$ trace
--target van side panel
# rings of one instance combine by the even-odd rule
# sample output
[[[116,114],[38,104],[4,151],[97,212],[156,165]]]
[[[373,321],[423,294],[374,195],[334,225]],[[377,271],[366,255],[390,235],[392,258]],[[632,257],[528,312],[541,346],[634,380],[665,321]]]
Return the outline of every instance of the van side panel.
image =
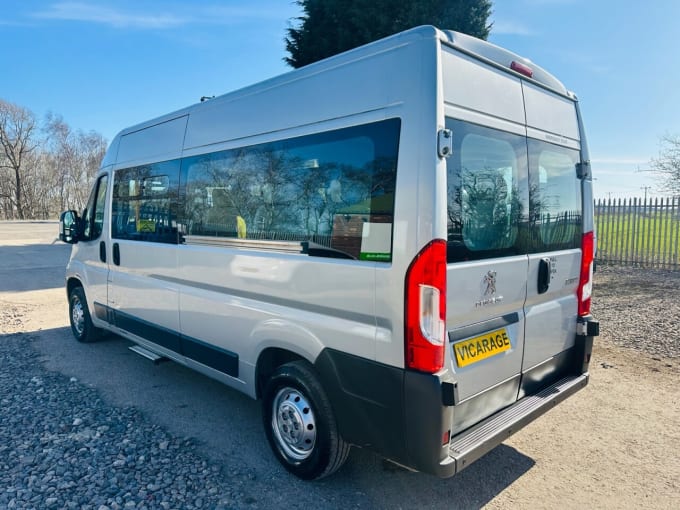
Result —
[[[178,118],[170,120],[123,135],[120,138],[116,161],[116,167],[129,166],[140,162],[169,160],[178,157],[181,153],[181,149],[184,139],[188,119],[189,115],[184,115]]]
[[[314,361],[325,346],[370,359],[375,357],[374,281],[375,263],[367,262],[317,261],[305,255],[270,254],[228,249],[186,245],[179,248],[180,318],[183,335],[200,339],[221,349],[239,353],[240,364],[254,366],[261,351],[268,347],[282,348]],[[252,368],[244,367],[244,374],[253,373]],[[254,388],[254,381],[246,381],[249,388]]]
[[[267,88],[266,83],[254,90],[248,90],[208,101],[210,108],[197,108],[190,116],[184,148],[188,149],[270,133],[274,133],[295,127],[317,124],[321,121],[341,118],[360,113],[379,110],[404,100],[409,94],[403,85],[409,85],[409,79],[386,87],[384,75],[403,69],[417,66],[417,48],[397,46],[377,55],[368,55],[343,65],[315,74],[308,70],[309,75],[304,79],[293,79],[289,82]],[[252,112],[263,112],[256,116]]]

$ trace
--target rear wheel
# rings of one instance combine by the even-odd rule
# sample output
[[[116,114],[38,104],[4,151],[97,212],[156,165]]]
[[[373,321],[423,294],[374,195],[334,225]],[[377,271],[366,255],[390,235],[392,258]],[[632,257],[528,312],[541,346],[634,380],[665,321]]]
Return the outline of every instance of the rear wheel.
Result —
[[[266,384],[263,399],[263,420],[267,438],[277,458],[287,470],[299,477],[308,480],[321,478],[331,474],[341,467],[347,458],[350,447],[340,436],[330,402],[310,365],[302,361],[296,361],[282,365],[277,369]]]
[[[69,312],[71,329],[76,339],[80,342],[87,343],[92,342],[98,339],[100,335],[100,330],[93,325],[89,311],[83,288],[78,286],[70,290],[69,299]]]

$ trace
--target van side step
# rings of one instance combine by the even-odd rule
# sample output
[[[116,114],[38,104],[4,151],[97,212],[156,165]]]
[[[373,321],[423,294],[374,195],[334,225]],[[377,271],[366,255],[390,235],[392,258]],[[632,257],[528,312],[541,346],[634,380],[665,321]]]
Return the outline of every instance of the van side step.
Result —
[[[169,361],[166,357],[158,354],[139,345],[134,345],[129,347],[130,350],[151,361],[155,364],[158,364],[164,361]]]
[[[590,375],[586,373],[576,376],[566,377],[545,388],[537,394],[527,396],[453,438],[450,444],[449,455],[456,463],[456,472],[460,471],[487,453],[513,434],[570,396],[586,386]]]

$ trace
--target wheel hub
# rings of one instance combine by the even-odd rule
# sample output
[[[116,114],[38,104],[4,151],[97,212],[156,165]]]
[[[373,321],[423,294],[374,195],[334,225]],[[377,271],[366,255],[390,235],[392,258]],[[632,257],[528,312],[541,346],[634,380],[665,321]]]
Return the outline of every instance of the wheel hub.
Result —
[[[316,426],[314,414],[308,401],[302,393],[295,389],[287,387],[279,390],[273,402],[272,426],[274,434],[284,455],[293,461],[302,461],[310,456],[316,441]]]
[[[84,330],[84,326],[85,322],[83,306],[79,299],[74,299],[72,306],[72,319],[74,327],[79,334],[82,334]]]

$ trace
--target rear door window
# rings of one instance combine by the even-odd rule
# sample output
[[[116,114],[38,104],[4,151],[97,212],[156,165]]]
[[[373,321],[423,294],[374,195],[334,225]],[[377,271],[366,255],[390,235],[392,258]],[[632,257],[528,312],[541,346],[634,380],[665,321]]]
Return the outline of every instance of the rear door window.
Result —
[[[581,183],[577,176],[576,166],[579,161],[578,151],[531,139],[528,143],[529,151],[530,185],[530,222],[531,240],[528,252],[533,253],[576,248],[580,246],[581,235],[582,211]]]
[[[526,139],[517,135],[456,121],[450,120],[446,124],[454,133],[454,155],[447,160],[447,192],[448,262],[480,259],[524,253],[522,229],[528,211]]]

